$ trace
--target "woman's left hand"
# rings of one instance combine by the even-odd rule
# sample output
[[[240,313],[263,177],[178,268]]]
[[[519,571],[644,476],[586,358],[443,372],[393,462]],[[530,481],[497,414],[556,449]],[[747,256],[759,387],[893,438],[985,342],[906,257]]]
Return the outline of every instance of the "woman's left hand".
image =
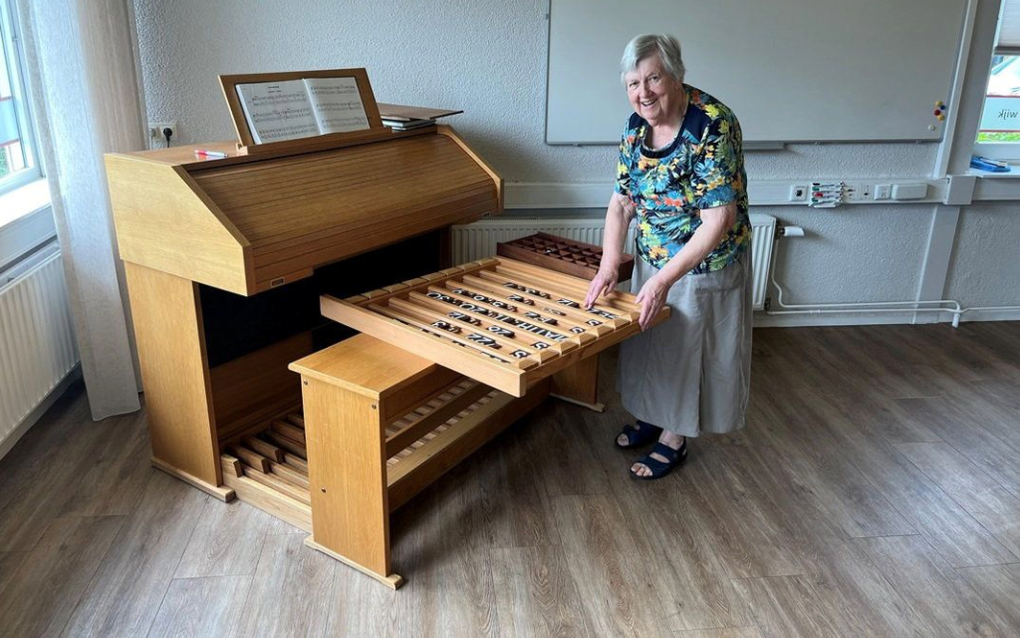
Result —
[[[660,273],[653,276],[645,282],[638,294],[635,301],[641,305],[641,310],[639,321],[642,331],[647,330],[655,317],[663,307],[669,290],[672,284]]]

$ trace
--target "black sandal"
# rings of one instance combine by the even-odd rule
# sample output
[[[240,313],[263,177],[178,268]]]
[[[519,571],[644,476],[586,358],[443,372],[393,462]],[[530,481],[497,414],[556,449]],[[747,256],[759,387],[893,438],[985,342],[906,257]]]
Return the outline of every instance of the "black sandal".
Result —
[[[642,480],[655,480],[666,476],[686,459],[687,455],[686,436],[679,449],[674,449],[660,442],[653,448],[652,452],[636,462],[645,465],[652,473],[647,476],[642,476],[630,469],[631,478]],[[656,453],[667,459],[666,463],[650,456]]]
[[[636,420],[637,428],[629,424],[625,425],[614,441],[617,448],[622,449],[631,449],[642,446],[656,439],[660,436],[662,429],[657,426]],[[618,441],[620,435],[625,435],[627,438],[627,445],[621,445]]]

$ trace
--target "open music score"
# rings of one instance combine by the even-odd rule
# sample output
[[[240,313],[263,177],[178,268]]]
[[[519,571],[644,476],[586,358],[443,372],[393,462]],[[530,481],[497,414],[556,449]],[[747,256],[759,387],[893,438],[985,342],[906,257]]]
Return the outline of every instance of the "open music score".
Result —
[[[331,133],[355,131],[370,128],[355,78],[351,77],[333,78],[306,78],[288,81],[239,84],[235,87],[250,131],[256,144],[302,138]]]
[[[329,148],[392,137],[391,131],[383,125],[367,72],[362,68],[308,71],[220,76],[221,87],[228,105],[238,138],[238,148],[241,154],[262,153],[296,150],[304,151]]]

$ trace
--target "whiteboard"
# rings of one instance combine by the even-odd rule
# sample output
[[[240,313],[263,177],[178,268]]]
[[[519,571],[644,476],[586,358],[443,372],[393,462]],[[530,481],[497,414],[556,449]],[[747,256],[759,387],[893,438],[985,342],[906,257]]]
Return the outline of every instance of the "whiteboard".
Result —
[[[955,69],[967,0],[771,0],[752,2],[744,0],[647,0],[637,3],[602,0],[550,0],[546,141],[550,144],[617,144],[631,110],[619,77],[619,61],[626,43],[639,33],[671,33],[680,39],[687,73],[684,81],[716,97],[734,110],[748,142],[938,141],[944,126],[933,114],[936,101],[947,102]]]

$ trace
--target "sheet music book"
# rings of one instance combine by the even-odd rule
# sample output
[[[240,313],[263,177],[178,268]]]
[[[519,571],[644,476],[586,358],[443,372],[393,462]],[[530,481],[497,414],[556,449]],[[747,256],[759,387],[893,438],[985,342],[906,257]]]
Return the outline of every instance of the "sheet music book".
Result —
[[[236,91],[252,137],[257,144],[310,137],[324,134],[368,129],[370,126],[355,77],[328,77],[235,85]]]

